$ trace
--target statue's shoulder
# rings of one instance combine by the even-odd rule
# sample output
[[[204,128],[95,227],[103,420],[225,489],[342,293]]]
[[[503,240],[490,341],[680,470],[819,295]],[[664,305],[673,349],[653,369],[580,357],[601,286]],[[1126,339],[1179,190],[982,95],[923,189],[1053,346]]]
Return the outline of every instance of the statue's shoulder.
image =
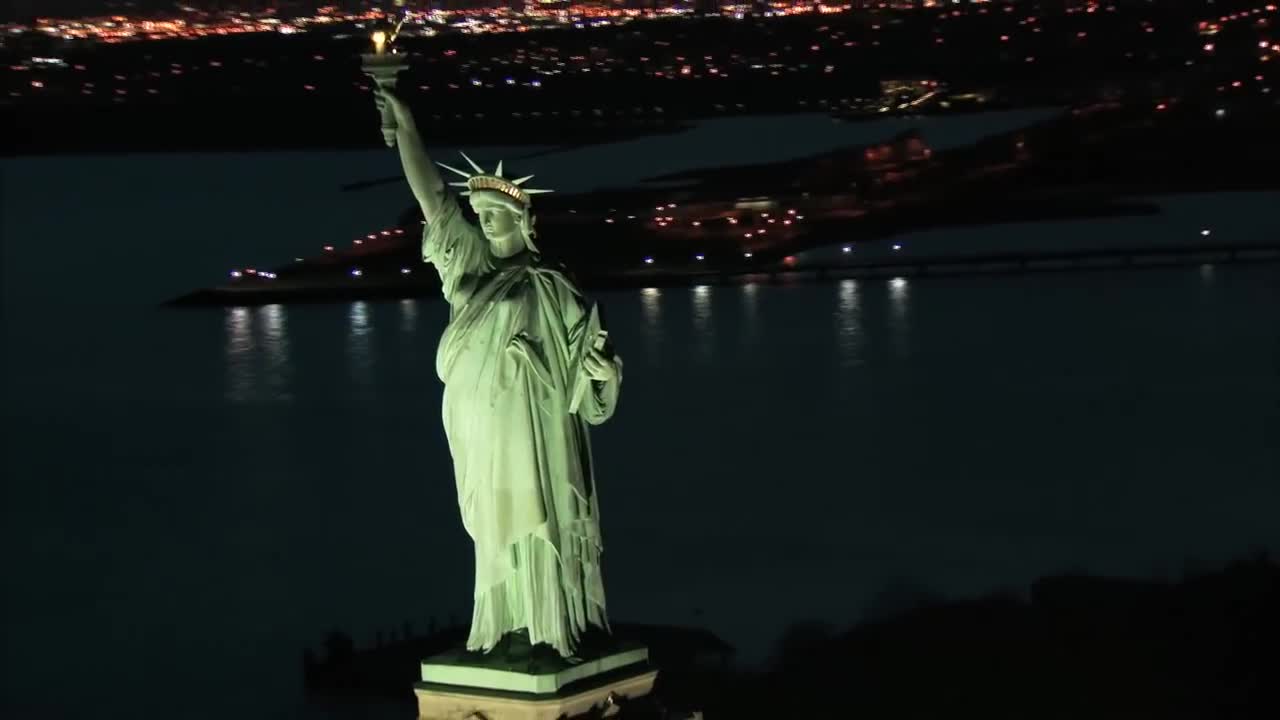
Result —
[[[583,294],[577,281],[572,272],[562,263],[540,261],[531,268],[534,276],[547,285],[554,286],[561,296],[570,296],[574,298],[581,298]]]
[[[551,282],[567,286],[573,289],[577,290],[577,284],[570,270],[562,263],[540,260],[530,268],[535,275],[542,277]]]
[[[478,235],[483,234],[478,225],[470,220],[464,212],[456,194],[448,189],[443,195],[436,217],[431,220],[423,219],[423,230],[424,236],[436,231],[459,232],[470,232]]]

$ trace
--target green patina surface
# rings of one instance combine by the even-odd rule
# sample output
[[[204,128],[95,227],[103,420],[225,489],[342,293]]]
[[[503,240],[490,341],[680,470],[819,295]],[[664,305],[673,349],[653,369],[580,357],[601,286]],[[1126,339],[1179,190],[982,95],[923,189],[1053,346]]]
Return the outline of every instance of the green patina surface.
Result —
[[[501,162],[489,172],[464,155],[471,171],[439,164],[466,179],[449,184],[460,187],[480,222],[464,217],[457,192],[445,185],[427,151],[411,112],[386,83],[378,86],[377,102],[384,119],[384,132],[393,133],[409,185],[424,212],[422,259],[436,269],[451,313],[436,356],[436,373],[445,386],[441,417],[451,453],[463,527],[475,544],[474,604],[467,649],[494,652],[509,634],[520,632],[566,658],[582,658],[584,636],[608,625],[600,558],[599,503],[588,428],[611,419],[620,393],[622,362],[610,344],[597,307],[583,296],[573,279],[552,263],[544,263],[536,244],[532,197],[551,190],[523,185],[532,175],[507,179]],[[478,674],[512,672],[466,664]],[[540,655],[532,652],[524,662],[538,664]]]

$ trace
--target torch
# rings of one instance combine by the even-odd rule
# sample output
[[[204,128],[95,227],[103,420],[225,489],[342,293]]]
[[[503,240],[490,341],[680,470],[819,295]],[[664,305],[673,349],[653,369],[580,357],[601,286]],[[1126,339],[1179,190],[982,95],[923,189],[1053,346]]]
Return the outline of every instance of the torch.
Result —
[[[374,52],[362,54],[362,71],[371,77],[378,88],[393,90],[396,85],[398,74],[408,67],[404,57],[390,47],[396,38],[403,23],[403,18],[390,34],[383,30],[377,30],[372,35]],[[381,128],[385,143],[390,148],[395,147],[397,127],[393,110],[389,104],[384,104],[381,110]]]

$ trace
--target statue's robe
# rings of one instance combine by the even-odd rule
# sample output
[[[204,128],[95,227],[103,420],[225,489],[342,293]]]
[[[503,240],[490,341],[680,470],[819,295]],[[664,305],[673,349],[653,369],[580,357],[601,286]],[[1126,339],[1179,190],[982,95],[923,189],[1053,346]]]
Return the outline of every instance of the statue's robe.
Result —
[[[570,394],[581,371],[582,343],[594,341],[586,332],[591,308],[565,274],[543,266],[530,251],[508,260],[493,257],[484,234],[464,217],[455,197],[450,193],[439,216],[424,229],[423,260],[437,267],[450,308],[450,320],[437,350],[436,371],[444,384],[443,421],[453,460],[461,518],[475,548],[474,608],[467,649],[489,651],[509,632],[527,627],[531,643],[547,643],[568,658],[587,625],[608,628],[600,567],[601,543],[598,504],[587,425],[603,423],[615,410],[621,378],[607,383],[591,380],[576,413],[569,413]]]

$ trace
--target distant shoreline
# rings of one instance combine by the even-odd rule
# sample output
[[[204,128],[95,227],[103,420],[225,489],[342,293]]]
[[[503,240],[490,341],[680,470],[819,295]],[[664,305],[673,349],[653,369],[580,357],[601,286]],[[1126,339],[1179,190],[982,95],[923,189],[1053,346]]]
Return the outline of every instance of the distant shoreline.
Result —
[[[974,254],[966,256],[915,258],[865,263],[829,264],[791,267],[774,263],[757,268],[745,265],[698,271],[639,271],[579,276],[584,289],[597,291],[710,285],[731,286],[755,283],[788,284],[849,279],[885,279],[956,276],[982,276],[1050,272],[1154,269],[1205,264],[1280,262],[1280,243],[1223,246],[1151,247],[1060,252]],[[291,303],[315,303],[439,298],[439,282],[393,279],[338,282],[332,280],[322,285],[283,287],[217,287],[198,290],[162,304],[169,307],[250,306]]]
[[[916,132],[906,132],[874,145],[851,147],[800,159],[727,168],[711,167],[672,176],[692,183],[675,190],[632,190],[550,198],[539,223],[554,241],[544,247],[552,258],[563,258],[585,288],[602,289],[738,282],[752,273],[777,282],[835,277],[891,277],[1101,269],[1277,259],[1280,248],[1271,237],[1256,246],[1227,246],[1216,242],[1194,247],[1136,247],[1102,250],[1068,246],[1045,251],[1022,248],[998,254],[923,257],[908,252],[875,262],[838,252],[822,260],[821,249],[843,241],[873,242],[920,230],[1150,214],[1160,211],[1142,198],[1173,192],[1275,188],[1275,179],[1267,170],[1271,156],[1256,143],[1267,116],[1224,127],[1196,107],[1157,115],[1142,107],[1118,107],[1092,112],[1072,112],[966,146],[933,152]],[[322,255],[281,266],[234,271],[231,280],[178,297],[172,305],[235,305],[437,296],[439,287],[433,272],[419,272],[418,219],[407,211],[395,227],[340,251],[329,245]],[[595,243],[593,228],[611,223],[609,244]],[[1189,137],[1213,152],[1187,152]],[[649,217],[655,206],[667,213]],[[728,220],[703,226],[702,220]]]

